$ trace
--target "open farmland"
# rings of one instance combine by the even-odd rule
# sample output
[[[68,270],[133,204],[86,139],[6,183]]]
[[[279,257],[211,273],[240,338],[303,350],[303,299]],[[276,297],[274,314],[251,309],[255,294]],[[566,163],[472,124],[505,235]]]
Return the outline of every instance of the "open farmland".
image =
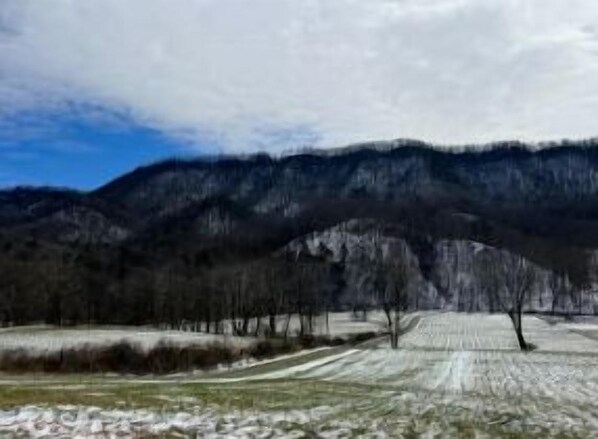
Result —
[[[418,323],[401,338],[399,351],[391,351],[385,342],[363,345],[357,348],[335,348],[318,350],[256,365],[246,370],[210,376],[181,375],[174,377],[137,379],[84,377],[56,378],[4,377],[1,390],[2,406],[9,410],[0,413],[0,431],[32,435],[40,431],[68,437],[78,434],[105,437],[115,433],[145,435],[177,434],[182,435],[200,434],[209,437],[358,437],[598,437],[598,342],[571,331],[564,325],[552,325],[531,315],[525,318],[524,327],[528,340],[539,347],[535,352],[520,353],[509,319],[501,315],[443,313],[408,316],[405,322]]]
[[[258,338],[251,336],[233,336],[230,322],[223,322],[223,334],[196,332],[189,330],[160,330],[148,327],[131,328],[123,327],[82,326],[70,328],[60,328],[44,325],[5,328],[0,330],[0,351],[20,348],[31,351],[50,352],[81,347],[85,345],[107,346],[125,341],[147,350],[162,342],[181,346],[190,345],[208,345],[214,342],[241,348],[245,348],[256,342]],[[343,337],[366,332],[380,332],[385,330],[386,318],[383,312],[370,312],[365,321],[354,318],[351,313],[339,312],[330,314],[327,322],[324,314],[313,319],[313,335],[327,335],[331,337]],[[294,336],[300,333],[300,324],[297,316],[293,315],[289,322],[289,335]],[[277,323],[279,329],[286,325],[287,316],[279,316]],[[248,333],[253,334],[257,323],[252,319]],[[261,319],[260,328],[267,328],[267,319]]]
[[[366,320],[363,320],[360,313],[355,316],[349,312],[330,312],[327,321],[324,312],[313,320],[313,335],[329,335],[335,337],[344,337],[349,335],[367,332],[380,332],[386,330],[387,320],[385,314],[380,311],[366,313]],[[289,334],[297,334],[300,332],[300,324],[298,316],[294,313],[289,322]],[[287,316],[280,316],[277,323],[279,327],[285,327]],[[265,318],[261,325],[266,326]]]
[[[5,350],[21,348],[32,351],[45,352],[50,352],[81,347],[85,345],[108,346],[124,341],[137,345],[146,350],[151,348],[162,342],[183,346],[192,344],[205,345],[216,342],[242,347],[246,347],[256,340],[250,337],[235,337],[228,335],[221,335],[169,330],[162,330],[100,327],[63,329],[57,329],[52,327],[42,326],[34,327],[14,328],[0,331],[0,351]]]
[[[576,316],[575,318],[565,319],[562,317],[551,317],[546,319],[552,324],[557,325],[562,328],[565,328],[573,332],[598,341],[598,317],[594,316]]]

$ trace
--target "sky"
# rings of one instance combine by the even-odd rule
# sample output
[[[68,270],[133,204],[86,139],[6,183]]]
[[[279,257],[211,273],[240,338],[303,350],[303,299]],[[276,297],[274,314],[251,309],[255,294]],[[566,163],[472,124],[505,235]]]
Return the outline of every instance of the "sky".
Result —
[[[171,156],[264,151],[276,154],[305,147],[328,148],[371,140],[410,138],[446,145],[481,143],[510,139],[534,141],[596,137],[598,128],[598,1],[594,0],[86,0],[0,0],[0,188],[22,184],[69,186],[89,190],[136,166]]]

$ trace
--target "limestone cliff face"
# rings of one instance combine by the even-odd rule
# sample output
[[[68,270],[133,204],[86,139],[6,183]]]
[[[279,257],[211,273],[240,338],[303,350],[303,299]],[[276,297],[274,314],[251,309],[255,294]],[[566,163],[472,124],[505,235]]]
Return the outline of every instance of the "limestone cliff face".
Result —
[[[375,272],[378,264],[385,262],[400,254],[406,260],[410,278],[409,288],[410,294],[410,306],[414,308],[425,309],[444,307],[446,303],[445,299],[439,295],[434,285],[424,278],[419,267],[419,259],[404,239],[383,235],[372,227],[374,223],[358,220],[352,220],[321,232],[315,232],[293,241],[283,250],[298,257],[306,255],[325,258],[341,267],[345,286],[340,302],[347,304],[356,302],[361,304],[376,305]]]
[[[507,251],[499,249],[476,242],[464,240],[441,240],[435,244],[435,260],[431,280],[441,295],[445,297],[449,308],[453,310],[470,312],[485,311],[500,311],[500,303],[489,294],[488,274],[484,272],[484,261],[489,261],[493,267],[503,267],[513,255]],[[552,273],[536,264],[526,261],[534,272],[534,283],[525,308],[531,311],[539,311],[548,312],[552,311],[553,301],[553,295],[550,284]],[[571,298],[562,297],[555,305],[555,311],[565,311],[570,305]],[[505,288],[503,281],[498,286]]]
[[[341,301],[348,304],[356,301],[373,305],[377,304],[373,275],[379,261],[394,257],[399,254],[406,258],[411,276],[409,287],[410,307],[416,309],[428,309],[433,308],[468,312],[501,311],[500,299],[489,293],[488,280],[484,278],[483,261],[490,261],[493,267],[502,267],[512,257],[519,258],[505,250],[495,248],[478,242],[466,240],[439,240],[433,244],[433,256],[431,265],[424,276],[418,255],[406,241],[400,237],[383,235],[358,221],[350,221],[324,231],[312,233],[290,243],[284,250],[298,256],[307,255],[325,258],[342,266],[345,286]],[[529,261],[525,261],[534,272],[534,283],[525,306],[526,311],[556,312],[560,313],[571,312],[594,313],[598,311],[598,296],[591,286],[581,291],[574,289],[566,279],[557,279],[552,272]],[[506,283],[501,282],[499,287],[504,290]]]

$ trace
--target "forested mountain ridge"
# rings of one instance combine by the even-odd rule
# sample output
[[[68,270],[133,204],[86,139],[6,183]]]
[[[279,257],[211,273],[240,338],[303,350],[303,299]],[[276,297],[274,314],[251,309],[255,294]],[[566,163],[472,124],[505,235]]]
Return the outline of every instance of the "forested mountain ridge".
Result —
[[[515,203],[538,202],[549,207],[557,203],[574,203],[586,201],[598,193],[598,154],[593,142],[554,147],[532,151],[517,143],[498,144],[493,148],[479,151],[451,152],[401,142],[400,147],[380,150],[376,143],[371,149],[366,144],[360,149],[325,155],[305,153],[274,159],[264,155],[258,155],[242,159],[231,158],[219,160],[172,160],[141,168],[114,181],[93,193],[100,198],[129,208],[140,214],[159,214],[177,209],[192,202],[214,196],[223,196],[249,204],[257,211],[279,211],[294,212],[288,205],[320,197],[352,199],[364,197],[384,201],[420,200],[430,202],[468,202],[477,201]]]
[[[226,283],[219,280],[242,272],[259,289],[274,289],[274,278],[294,279],[321,299],[317,306],[350,306],[355,297],[347,293],[348,281],[368,273],[375,261],[364,257],[360,266],[345,267],[342,260],[331,259],[325,251],[291,252],[286,250],[316,233],[327,233],[342,224],[365,224],[377,234],[404,242],[417,265],[421,285],[425,285],[427,298],[413,303],[421,307],[454,306],[447,298],[456,297],[455,287],[473,297],[479,288],[474,280],[465,285],[448,279],[453,275],[463,277],[460,260],[477,247],[459,243],[475,243],[528,258],[543,271],[554,273],[586,292],[593,290],[598,232],[598,141],[566,142],[535,150],[517,142],[496,144],[480,149],[442,150],[414,141],[378,142],[331,152],[308,152],[277,158],[262,155],[210,159],[170,160],[139,168],[91,192],[46,188],[22,188],[0,191],[0,244],[4,250],[0,270],[0,318],[5,322],[39,320],[72,322],[85,320],[133,323],[188,319],[205,307],[220,295]],[[586,294],[586,304],[570,300],[556,310],[577,309],[593,313],[594,300]],[[16,297],[29,297],[39,305],[39,313],[20,311],[13,302]],[[370,299],[361,302],[374,305],[376,288],[363,286]],[[287,310],[292,303],[286,299],[277,305],[277,311]],[[308,264],[313,275],[308,281],[301,264]],[[488,301],[476,299],[476,307],[488,308]],[[270,287],[265,286],[264,270],[269,271]],[[252,314],[264,311],[252,305]],[[544,303],[537,309],[548,310]]]

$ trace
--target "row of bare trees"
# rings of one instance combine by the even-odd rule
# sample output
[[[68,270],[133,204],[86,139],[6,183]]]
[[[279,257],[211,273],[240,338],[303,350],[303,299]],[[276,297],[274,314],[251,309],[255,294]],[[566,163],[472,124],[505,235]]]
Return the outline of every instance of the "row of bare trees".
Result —
[[[573,284],[565,272],[545,271],[525,257],[503,250],[486,248],[475,259],[473,270],[481,290],[476,293],[485,295],[492,309],[497,309],[506,314],[512,323],[520,349],[526,351],[535,347],[526,341],[523,328],[523,313],[530,301],[532,293],[538,290],[541,274],[549,276],[541,285],[548,288],[552,298],[551,309],[553,314],[559,301],[568,298],[577,302],[581,313],[581,297],[583,286]],[[400,330],[400,315],[408,309],[413,301],[411,296],[419,292],[411,285],[417,272],[413,267],[414,261],[407,247],[398,243],[382,245],[378,241],[372,269],[378,304],[386,313],[391,346],[397,349]]]
[[[43,322],[56,325],[101,324],[151,325],[164,328],[173,328],[214,333],[230,331],[237,335],[267,334],[271,336],[288,337],[292,318],[299,322],[298,332],[302,335],[313,334],[317,318],[325,317],[334,306],[335,287],[331,281],[333,265],[317,259],[266,258],[210,267],[198,267],[187,258],[179,258],[152,269],[131,263],[132,257],[126,254],[123,258],[105,258],[95,248],[88,251],[40,249],[35,258],[4,258],[0,260],[0,322],[4,325],[18,325]]]

